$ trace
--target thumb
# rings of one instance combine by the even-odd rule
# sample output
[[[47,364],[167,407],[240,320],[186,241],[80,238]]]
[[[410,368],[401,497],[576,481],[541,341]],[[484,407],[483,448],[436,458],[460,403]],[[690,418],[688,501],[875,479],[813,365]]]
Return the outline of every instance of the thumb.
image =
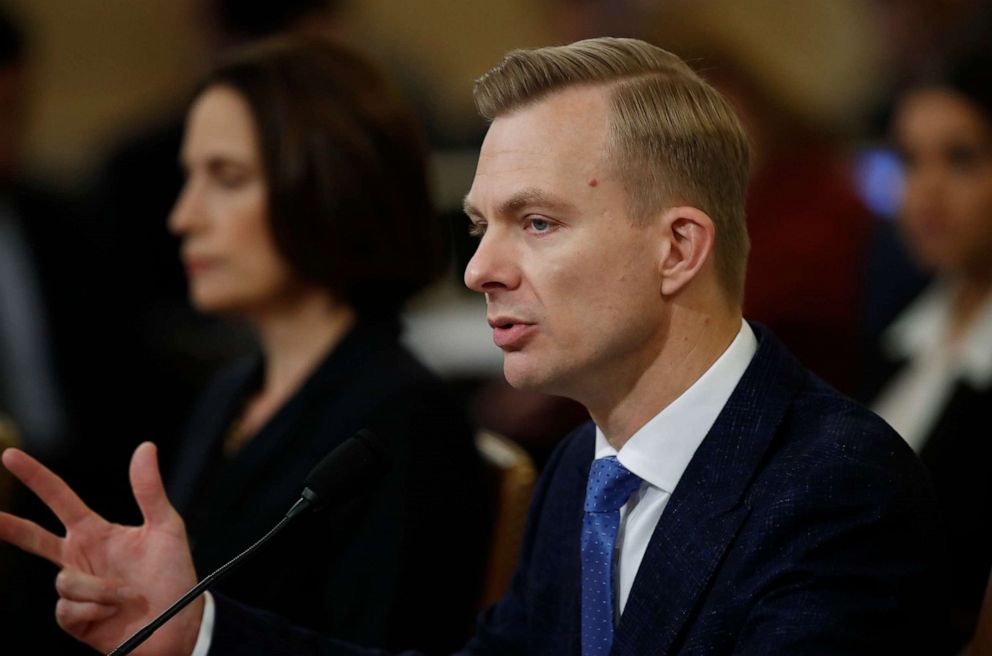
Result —
[[[129,473],[132,490],[145,522],[150,525],[160,525],[174,519],[177,515],[167,498],[158,465],[157,454],[157,449],[152,442],[144,442],[138,446],[133,455],[130,465]]]

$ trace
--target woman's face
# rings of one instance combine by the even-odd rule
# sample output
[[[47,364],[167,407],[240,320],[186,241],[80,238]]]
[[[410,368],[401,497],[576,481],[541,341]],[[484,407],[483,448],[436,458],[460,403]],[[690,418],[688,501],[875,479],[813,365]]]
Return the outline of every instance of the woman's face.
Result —
[[[169,229],[182,238],[181,255],[189,281],[191,300],[196,307],[205,312],[244,315],[265,311],[290,300],[301,283],[275,246],[269,225],[267,207],[267,188],[253,116],[246,101],[231,87],[219,85],[209,88],[196,99],[189,110],[180,159],[187,176],[186,182],[169,218]]]
[[[984,275],[992,268],[992,125],[987,117],[966,98],[951,91],[928,89],[912,93],[898,106],[894,123],[894,138],[903,155],[905,170],[905,192],[901,221],[910,245],[924,265],[943,273],[964,274],[979,272]]]

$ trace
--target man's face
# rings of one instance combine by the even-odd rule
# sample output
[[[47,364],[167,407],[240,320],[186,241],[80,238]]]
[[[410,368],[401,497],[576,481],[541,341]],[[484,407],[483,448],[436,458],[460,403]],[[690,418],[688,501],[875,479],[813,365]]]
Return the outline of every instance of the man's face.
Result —
[[[606,390],[632,385],[654,360],[664,340],[667,311],[661,296],[660,262],[665,237],[659,221],[634,222],[627,216],[627,193],[607,158],[608,124],[608,98],[602,88],[582,87],[563,91],[494,120],[483,145],[474,182],[466,200],[466,210],[482,239],[464,274],[467,286],[486,295],[489,321],[493,327],[495,343],[504,351],[504,370],[507,380],[516,387],[563,395],[586,403]]]

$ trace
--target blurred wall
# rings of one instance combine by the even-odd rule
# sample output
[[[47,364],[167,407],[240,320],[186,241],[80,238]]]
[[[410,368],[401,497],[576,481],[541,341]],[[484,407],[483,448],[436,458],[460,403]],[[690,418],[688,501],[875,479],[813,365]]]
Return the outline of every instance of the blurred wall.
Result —
[[[174,105],[186,79],[194,74],[201,38],[191,30],[190,0],[6,0],[6,5],[19,18],[28,35],[32,81],[31,122],[27,138],[29,168],[70,187],[81,183],[98,159],[104,145],[122,129],[137,124],[140,118]]]
[[[508,49],[547,45],[556,41],[540,2],[532,0],[464,0],[418,0],[414,2],[398,2],[394,0],[354,0],[350,20],[359,47],[369,45],[393,61],[385,61],[386,65],[395,64],[397,57],[405,59],[417,70],[427,74],[427,82],[435,93],[435,106],[442,118],[456,123],[476,120],[471,94],[473,81],[498,61]]]
[[[196,0],[4,0],[28,32],[32,70],[32,119],[28,136],[28,163],[30,170],[69,188],[83,186],[106,149],[118,137],[185,103],[185,90],[203,65],[206,48]],[[533,2],[522,0],[489,0],[397,2],[393,0],[353,0],[344,13],[344,30],[348,38],[402,75],[414,74],[431,98],[441,119],[455,127],[475,120],[471,102],[471,83],[509,48],[546,44],[551,38]]]

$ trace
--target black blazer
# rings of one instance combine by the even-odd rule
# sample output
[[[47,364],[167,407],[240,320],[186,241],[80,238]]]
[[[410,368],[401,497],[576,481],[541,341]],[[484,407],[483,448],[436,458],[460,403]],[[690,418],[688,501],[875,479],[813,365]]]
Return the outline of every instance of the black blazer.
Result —
[[[417,645],[426,650],[448,649],[469,631],[480,578],[487,513],[482,503],[480,466],[471,433],[461,413],[440,383],[399,344],[396,323],[361,321],[324,360],[299,391],[241,451],[229,459],[221,454],[221,443],[249,393],[257,386],[263,366],[258,357],[225,370],[208,390],[193,418],[168,487],[170,497],[186,520],[200,577],[224,563],[271,528],[299,496],[304,478],[316,462],[359,429],[369,428],[388,442],[394,462],[392,471],[373,493],[343,506],[330,508],[302,519],[218,588],[226,595],[274,612],[304,626],[360,642],[390,645]]]
[[[992,384],[980,388],[968,381],[959,380],[924,441],[920,457],[932,476],[942,519],[942,530],[948,546],[948,571],[951,600],[949,623],[952,635],[948,653],[956,653],[972,636],[992,566]],[[876,354],[866,398],[874,399],[907,363],[888,360]]]
[[[691,461],[652,535],[615,634],[613,656],[768,654],[930,654],[933,647],[934,620],[942,611],[935,505],[927,476],[908,446],[878,418],[825,385],[798,364],[772,335],[759,327],[759,349],[743,377]],[[589,424],[568,438],[551,458],[533,500],[518,571],[506,596],[480,618],[477,635],[463,653],[484,656],[579,654],[580,541],[585,487],[594,450],[594,430]],[[221,598],[214,632],[216,654],[376,654],[288,627],[273,618]]]

